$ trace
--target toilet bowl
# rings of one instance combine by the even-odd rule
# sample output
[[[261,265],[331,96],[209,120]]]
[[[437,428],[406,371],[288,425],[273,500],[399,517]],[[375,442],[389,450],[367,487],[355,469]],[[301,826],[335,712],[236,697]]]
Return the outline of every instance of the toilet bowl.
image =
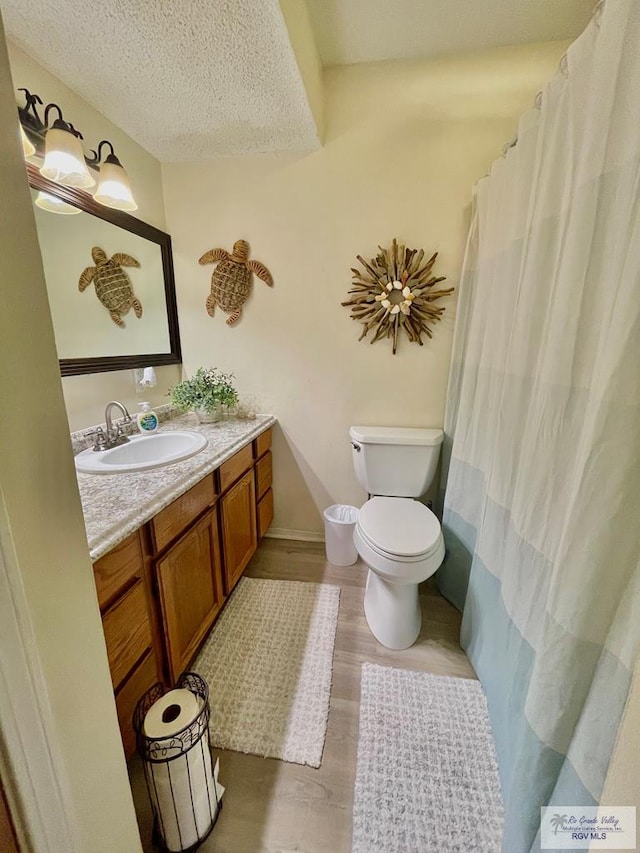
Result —
[[[421,626],[418,585],[435,573],[443,561],[445,552],[444,543],[438,519],[426,506],[415,499],[425,494],[434,479],[443,435],[442,430],[395,427],[353,426],[350,431],[354,469],[359,482],[371,497],[361,508],[354,532],[354,544],[359,555],[369,568],[364,599],[364,610],[369,627],[378,641],[388,648],[399,650],[410,647],[418,637]]]
[[[435,573],[444,558],[444,543],[438,518],[425,506],[414,499],[378,496],[370,499],[361,508],[354,532],[354,542],[359,555],[369,568],[364,599],[364,611],[370,630],[379,642],[390,649],[401,650],[410,647],[418,637],[421,627],[421,615],[417,585]]]

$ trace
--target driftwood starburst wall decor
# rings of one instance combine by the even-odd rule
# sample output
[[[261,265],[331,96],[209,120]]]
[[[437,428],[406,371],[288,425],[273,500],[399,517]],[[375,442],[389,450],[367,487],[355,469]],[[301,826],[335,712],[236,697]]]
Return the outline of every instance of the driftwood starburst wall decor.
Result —
[[[351,318],[364,324],[360,341],[373,329],[372,343],[385,338],[392,339],[393,354],[397,352],[399,333],[404,330],[410,341],[423,345],[422,335],[432,338],[432,328],[444,312],[446,307],[434,305],[435,301],[452,293],[454,288],[434,290],[434,286],[446,278],[432,275],[432,270],[437,257],[437,253],[424,262],[424,250],[406,248],[394,238],[389,249],[379,247],[380,253],[368,262],[358,254],[357,258],[364,270],[352,268],[353,280],[348,299],[340,304],[351,309]]]

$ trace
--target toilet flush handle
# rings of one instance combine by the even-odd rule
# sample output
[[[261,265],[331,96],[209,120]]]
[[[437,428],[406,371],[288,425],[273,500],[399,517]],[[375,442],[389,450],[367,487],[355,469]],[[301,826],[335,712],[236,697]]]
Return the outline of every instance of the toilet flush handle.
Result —
[[[361,450],[361,446],[352,441],[351,443],[352,447],[355,451],[359,453]]]

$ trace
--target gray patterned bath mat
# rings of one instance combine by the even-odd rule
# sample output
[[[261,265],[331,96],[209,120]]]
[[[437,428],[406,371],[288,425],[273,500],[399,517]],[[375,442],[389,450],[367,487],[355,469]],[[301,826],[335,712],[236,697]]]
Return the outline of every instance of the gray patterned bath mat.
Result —
[[[340,591],[338,586],[301,582],[242,578],[238,584],[192,668],[209,683],[211,709],[210,730],[212,744],[216,747],[320,767],[327,725]]]
[[[501,849],[503,810],[495,750],[484,693],[478,681],[365,664],[362,668],[360,716],[353,826],[353,853],[496,853]]]

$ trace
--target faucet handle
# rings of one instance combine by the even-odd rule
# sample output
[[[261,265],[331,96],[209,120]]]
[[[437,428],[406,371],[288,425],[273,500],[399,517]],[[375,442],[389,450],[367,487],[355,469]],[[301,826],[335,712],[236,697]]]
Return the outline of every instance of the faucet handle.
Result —
[[[121,444],[128,443],[130,440],[128,436],[123,433],[123,426],[128,424],[132,422],[132,418],[130,416],[127,418],[123,418],[116,423],[116,432],[114,440],[116,444]]]
[[[107,445],[107,438],[101,426],[99,426],[95,429],[83,434],[87,437],[95,436],[95,442],[93,448],[96,452],[105,450]]]

